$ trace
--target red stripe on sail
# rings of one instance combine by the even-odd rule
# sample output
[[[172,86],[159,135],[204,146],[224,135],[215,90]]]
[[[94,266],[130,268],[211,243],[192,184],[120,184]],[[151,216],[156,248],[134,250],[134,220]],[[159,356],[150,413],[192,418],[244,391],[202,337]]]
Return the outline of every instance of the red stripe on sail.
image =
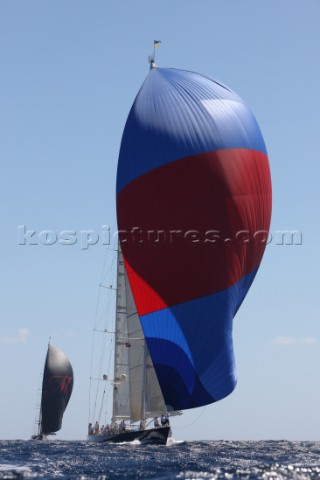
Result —
[[[117,200],[118,221],[123,254],[130,283],[139,315],[142,315],[220,291],[233,285],[244,276],[259,266],[266,244],[266,236],[269,229],[271,213],[271,181],[267,156],[259,151],[243,149],[231,149],[200,154],[173,162],[143,175],[126,186],[119,194]]]

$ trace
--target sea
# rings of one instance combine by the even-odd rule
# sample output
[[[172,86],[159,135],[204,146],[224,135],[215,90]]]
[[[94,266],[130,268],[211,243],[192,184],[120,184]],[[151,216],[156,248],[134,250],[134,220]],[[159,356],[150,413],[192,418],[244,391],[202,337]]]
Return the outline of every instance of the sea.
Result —
[[[177,441],[169,439],[167,446],[142,445],[137,442],[122,444],[98,444],[76,441],[0,441],[0,479],[65,479],[80,480],[95,479],[99,480],[116,479],[150,479],[154,480],[189,479],[206,480],[210,479],[245,480],[262,479],[266,480],[285,479],[320,479],[320,442],[259,441]]]

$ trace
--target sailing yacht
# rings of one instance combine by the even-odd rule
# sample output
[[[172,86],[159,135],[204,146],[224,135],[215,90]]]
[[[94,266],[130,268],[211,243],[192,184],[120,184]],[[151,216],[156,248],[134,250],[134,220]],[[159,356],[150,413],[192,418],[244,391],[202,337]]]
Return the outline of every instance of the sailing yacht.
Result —
[[[153,364],[151,359],[126,273],[120,245],[117,252],[117,274],[115,328],[111,340],[114,345],[114,355],[113,378],[109,379],[109,374],[103,374],[99,380],[111,384],[112,390],[112,417],[110,423],[102,427],[99,420],[94,421],[90,424],[87,439],[91,442],[124,442],[136,440],[146,443],[166,444],[168,437],[171,433],[168,417],[169,417]],[[106,412],[100,407],[100,418],[106,418]],[[165,425],[161,424],[160,419],[161,415],[166,417]],[[169,416],[180,415],[181,411],[171,412]],[[155,419],[159,419],[159,427],[154,427]],[[106,402],[103,395],[102,405]],[[106,330],[102,333],[111,334]]]
[[[116,314],[112,426],[117,421],[142,421],[142,430],[130,430],[131,438],[144,438],[143,421],[169,411],[171,416],[178,411],[196,408],[222,400],[234,391],[237,381],[233,343],[233,320],[249,291],[258,271],[265,251],[270,225],[272,202],[271,177],[267,151],[260,128],[251,110],[235,92],[219,81],[197,72],[156,66],[153,56],[150,60],[150,70],[132,105],[123,131],[117,169],[117,219],[121,248],[118,253],[117,310]],[[165,442],[169,431],[168,427],[150,429],[149,439],[154,435],[161,442]],[[107,429],[107,434],[89,436],[96,441],[118,441],[119,434]]]
[[[37,426],[37,433],[30,438],[36,440],[43,440],[49,435],[53,435],[61,429],[63,416],[70,399],[72,393],[74,376],[72,366],[69,360],[63,352],[49,343],[44,368],[42,386],[41,404]]]

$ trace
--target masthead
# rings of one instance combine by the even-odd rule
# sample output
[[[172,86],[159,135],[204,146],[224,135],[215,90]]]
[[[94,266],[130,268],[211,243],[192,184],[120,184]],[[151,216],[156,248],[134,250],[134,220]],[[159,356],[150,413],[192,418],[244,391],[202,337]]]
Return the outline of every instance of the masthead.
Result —
[[[150,70],[156,67],[155,60],[155,48],[160,45],[161,41],[159,40],[154,40],[153,47],[153,54],[151,55],[149,55],[148,62],[150,65]]]

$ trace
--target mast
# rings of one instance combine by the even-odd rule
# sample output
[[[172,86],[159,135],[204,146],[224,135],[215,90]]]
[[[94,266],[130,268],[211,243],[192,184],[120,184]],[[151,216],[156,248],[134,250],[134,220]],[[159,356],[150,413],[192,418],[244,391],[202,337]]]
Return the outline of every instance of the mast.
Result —
[[[123,419],[130,419],[129,376],[128,351],[126,347],[127,341],[127,327],[125,285],[124,263],[121,252],[120,244],[119,243],[117,255],[116,300],[115,325],[114,367],[113,388],[113,407],[112,420],[115,421],[120,418]]]
[[[38,424],[38,436],[41,436],[42,434],[42,410],[40,405],[39,417]]]
[[[51,335],[49,338],[47,352],[44,365],[42,376],[41,396],[40,407],[39,411],[38,428],[38,436],[42,436],[42,405],[43,391],[43,387],[44,373],[45,371],[48,354],[51,339]]]
[[[113,403],[112,418],[112,422],[114,422],[117,414],[117,407],[118,393],[115,382],[117,377],[118,368],[117,367],[117,351],[118,321],[118,285],[119,263],[119,249],[117,252],[117,259],[116,282],[116,299],[115,322],[115,335],[114,339],[115,343],[114,348],[114,373],[113,377],[114,381],[113,390]]]

